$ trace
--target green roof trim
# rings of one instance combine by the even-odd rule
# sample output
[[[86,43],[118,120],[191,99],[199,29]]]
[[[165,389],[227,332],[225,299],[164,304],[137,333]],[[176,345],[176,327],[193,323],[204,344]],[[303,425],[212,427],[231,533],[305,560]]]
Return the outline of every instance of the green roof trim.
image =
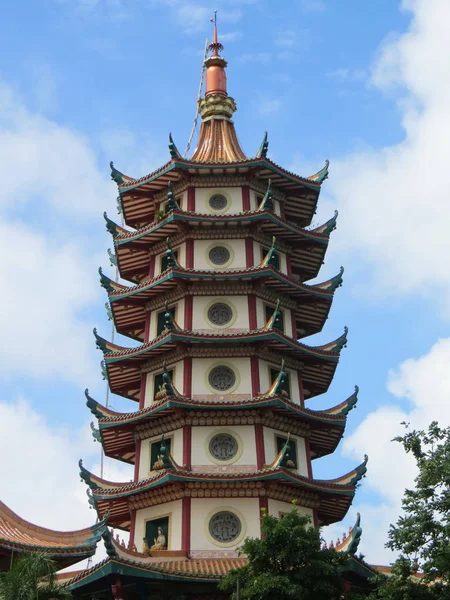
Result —
[[[319,231],[325,224],[315,229],[311,230],[297,227],[286,221],[282,220],[279,216],[269,212],[261,211],[251,211],[246,213],[231,215],[227,215],[227,223],[239,223],[243,221],[263,221],[278,225],[288,231],[320,244],[327,245],[329,241],[327,237],[323,232]],[[205,221],[210,222],[214,220],[214,216],[187,212],[181,210],[174,213],[168,213],[161,221],[157,221],[135,232],[119,233],[115,242],[117,246],[138,240],[151,232],[154,232],[168,224],[175,221],[186,222],[192,222]]]
[[[355,473],[353,477],[350,481],[351,485],[356,485],[365,475],[367,471],[368,455],[364,455],[364,462],[355,469]]]
[[[97,402],[89,395],[89,391],[87,387],[85,390],[86,404],[89,408],[91,412],[95,417],[99,419],[104,417],[104,414],[96,407],[101,406],[98,402]]]
[[[124,174],[117,170],[114,166],[114,165],[113,161],[110,161],[111,175],[111,179],[113,180],[118,184],[123,184],[124,182],[123,176]]]
[[[269,146],[268,137],[268,132],[266,131],[262,142],[256,155],[256,158],[266,158]]]
[[[173,159],[159,170],[140,179],[124,183],[119,185],[119,193],[122,195],[144,185],[152,182],[164,175],[176,169],[185,170],[193,169],[210,171],[219,168],[221,172],[229,168],[234,170],[238,167],[253,167],[262,167],[280,176],[289,181],[302,185],[318,194],[320,191],[320,180],[316,181],[298,176],[283,169],[265,157],[258,157],[255,159],[251,159],[229,163],[208,163],[192,162],[188,160]],[[322,173],[323,169],[318,173]]]
[[[96,342],[97,349],[100,349],[104,354],[108,351],[107,342],[105,339],[98,335],[97,330],[94,326],[93,332]]]
[[[115,290],[112,285],[112,280],[103,273],[102,267],[99,267],[98,272],[100,276],[100,283],[103,288],[109,293],[114,292]]]
[[[175,144],[171,133],[169,133],[169,149],[170,155],[172,159],[181,159],[182,157]]]
[[[355,408],[358,401],[359,386],[355,385],[355,391],[345,402],[344,406],[340,412],[338,414],[343,416],[347,416],[350,411],[354,408]]]

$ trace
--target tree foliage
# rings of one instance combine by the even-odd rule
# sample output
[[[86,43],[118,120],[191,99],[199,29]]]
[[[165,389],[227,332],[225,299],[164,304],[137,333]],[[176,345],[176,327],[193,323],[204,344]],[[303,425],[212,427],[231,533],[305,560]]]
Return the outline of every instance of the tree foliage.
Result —
[[[0,574],[0,600],[68,600],[72,597],[69,591],[63,587],[57,584],[55,576],[57,567],[55,562],[46,553],[40,552],[36,552],[31,554],[23,555],[13,562],[10,571]]]
[[[329,600],[338,599],[342,593],[340,567],[348,558],[347,554],[333,549],[322,549],[319,529],[310,526],[310,518],[303,516],[294,508],[280,519],[262,512],[261,522],[262,539],[249,538],[245,540],[241,550],[248,557],[248,564],[229,573],[221,582],[220,588],[225,591],[232,592],[232,599],[236,599],[236,584],[240,582],[242,600]]]
[[[402,502],[403,513],[395,525],[391,525],[388,537],[387,547],[400,552],[400,557],[393,565],[391,578],[378,578],[378,590],[375,596],[387,600],[417,600],[450,599],[450,428],[440,428],[436,422],[432,422],[427,431],[421,430],[407,431],[405,435],[394,439],[402,444],[406,453],[413,455],[417,466],[417,473],[414,489],[406,489]],[[418,570],[424,575],[416,577]]]

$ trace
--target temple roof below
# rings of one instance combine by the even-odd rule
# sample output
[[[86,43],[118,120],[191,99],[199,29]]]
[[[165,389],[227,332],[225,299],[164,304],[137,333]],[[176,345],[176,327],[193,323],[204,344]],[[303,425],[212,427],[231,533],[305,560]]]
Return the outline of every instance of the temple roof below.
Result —
[[[106,529],[105,520],[95,525],[81,530],[62,532],[40,527],[21,518],[4,504],[0,500],[0,571],[8,569],[14,553],[42,551],[49,553],[57,563],[59,568],[64,568],[95,554],[96,546]]]

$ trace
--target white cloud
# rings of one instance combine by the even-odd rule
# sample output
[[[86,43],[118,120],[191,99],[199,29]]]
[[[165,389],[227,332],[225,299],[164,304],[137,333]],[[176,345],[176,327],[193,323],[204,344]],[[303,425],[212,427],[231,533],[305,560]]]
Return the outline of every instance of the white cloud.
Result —
[[[340,82],[361,82],[366,80],[367,76],[367,72],[363,69],[358,68],[354,69],[341,67],[333,71],[326,73],[326,77],[336,80]]]
[[[324,12],[326,9],[326,4],[325,0],[300,0],[299,5],[301,9],[305,12]]]
[[[278,31],[274,41],[275,45],[286,48],[291,48],[296,45],[297,39],[297,31],[290,29],[285,29]]]
[[[450,172],[447,165],[450,152],[450,41],[446,26],[450,19],[450,3],[446,0],[412,0],[403,3],[406,9],[413,11],[413,17],[407,32],[389,40],[383,45],[373,68],[371,83],[386,93],[395,93],[405,137],[398,143],[379,149],[365,148],[351,155],[332,162],[332,174],[328,187],[340,211],[340,222],[336,238],[348,252],[351,261],[356,256],[368,263],[374,272],[373,287],[396,294],[416,292],[442,299],[445,305],[450,297],[450,270],[448,258],[450,251],[448,191],[450,187]]]
[[[374,493],[380,499],[380,503],[376,505],[359,504],[357,493],[353,509],[362,513],[364,533],[361,544],[361,551],[365,554],[369,562],[380,564],[392,561],[394,555],[382,546],[387,540],[387,533],[390,523],[395,523],[401,511],[401,499],[406,488],[412,486],[415,473],[414,461],[411,455],[405,454],[400,444],[391,441],[396,435],[403,435],[405,429],[400,423],[404,421],[409,422],[411,428],[426,429],[431,421],[438,420],[442,427],[450,424],[450,405],[447,400],[450,395],[450,338],[440,340],[423,356],[406,360],[396,369],[389,373],[388,390],[399,399],[410,401],[406,408],[393,405],[382,405],[368,415],[358,427],[355,432],[343,441],[343,454],[357,460],[363,452],[369,455],[368,473],[364,483],[364,488]]]
[[[0,402],[0,455],[9,459],[1,461],[0,479],[7,484],[2,487],[2,501],[21,517],[38,525],[61,531],[80,529],[94,524],[96,520],[96,513],[88,507],[85,483],[80,481],[78,463],[79,458],[83,457],[87,466],[94,461],[93,472],[100,474],[100,466],[97,458],[100,452],[100,444],[94,444],[88,424],[77,430],[51,427],[44,417],[34,410],[27,401],[22,399],[12,403]],[[113,481],[129,481],[132,477],[132,471],[129,466],[106,458],[104,466],[104,478]],[[100,542],[95,559],[101,560],[105,553],[102,542]]]
[[[280,109],[281,105],[282,104],[280,99],[269,99],[262,101],[259,106],[258,109],[261,114],[271,114],[276,112]]]
[[[28,110],[14,90],[1,82],[0,87],[0,166],[2,185],[0,192],[0,250],[4,259],[0,263],[0,276],[5,284],[0,315],[0,326],[4,342],[0,350],[3,377],[24,375],[42,379],[56,376],[85,386],[87,380],[99,377],[98,356],[93,360],[95,350],[90,331],[93,324],[86,315],[95,303],[98,307],[102,297],[96,273],[100,251],[103,258],[102,236],[91,237],[89,227],[93,215],[100,228],[105,201],[111,194],[111,184],[107,183],[107,169],[103,178],[98,171],[94,152],[82,135]]]

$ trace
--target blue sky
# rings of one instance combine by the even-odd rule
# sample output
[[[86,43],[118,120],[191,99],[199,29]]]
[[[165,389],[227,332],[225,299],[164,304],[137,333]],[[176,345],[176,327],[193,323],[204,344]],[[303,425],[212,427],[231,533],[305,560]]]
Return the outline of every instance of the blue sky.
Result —
[[[316,477],[331,478],[349,470],[369,453],[369,470],[344,525],[351,524],[357,509],[361,511],[365,533],[361,549],[372,563],[390,560],[383,545],[389,523],[397,518],[401,494],[415,473],[411,464],[390,441],[404,419],[422,428],[435,418],[448,425],[449,296],[448,179],[450,73],[450,50],[444,25],[450,19],[448,0],[380,0],[370,3],[357,0],[286,0],[282,4],[264,0],[221,0],[218,21],[228,67],[229,93],[237,100],[236,129],[248,156],[255,154],[267,129],[272,160],[306,177],[331,159],[330,178],[324,185],[316,223],[324,222],[338,207],[340,214],[320,279],[324,280],[345,265],[344,286],[338,290],[325,330],[310,341],[314,344],[335,339],[347,324],[350,338],[329,393],[309,403],[314,409],[338,404],[360,385],[360,404],[350,415],[345,439],[336,454],[314,464]],[[84,487],[78,481],[76,460],[82,455],[89,466],[98,470],[99,447],[92,442],[83,391],[86,386],[100,402],[106,394],[91,329],[95,324],[103,337],[111,337],[103,306],[107,298],[98,284],[97,266],[109,271],[106,249],[113,246],[102,219],[104,209],[115,219],[115,185],[109,181],[108,162],[139,178],[168,160],[167,138],[170,130],[180,150],[185,148],[193,120],[205,38],[211,34],[209,19],[214,6],[200,0],[41,0],[23,0],[3,6],[0,48],[0,234],[2,275],[0,437],[7,461],[2,461],[2,499],[26,517],[53,527],[79,527],[95,517],[86,508]],[[106,460],[105,476],[128,480],[128,470]],[[113,397],[116,409],[130,410],[129,402]],[[342,532],[340,524],[328,536]]]

